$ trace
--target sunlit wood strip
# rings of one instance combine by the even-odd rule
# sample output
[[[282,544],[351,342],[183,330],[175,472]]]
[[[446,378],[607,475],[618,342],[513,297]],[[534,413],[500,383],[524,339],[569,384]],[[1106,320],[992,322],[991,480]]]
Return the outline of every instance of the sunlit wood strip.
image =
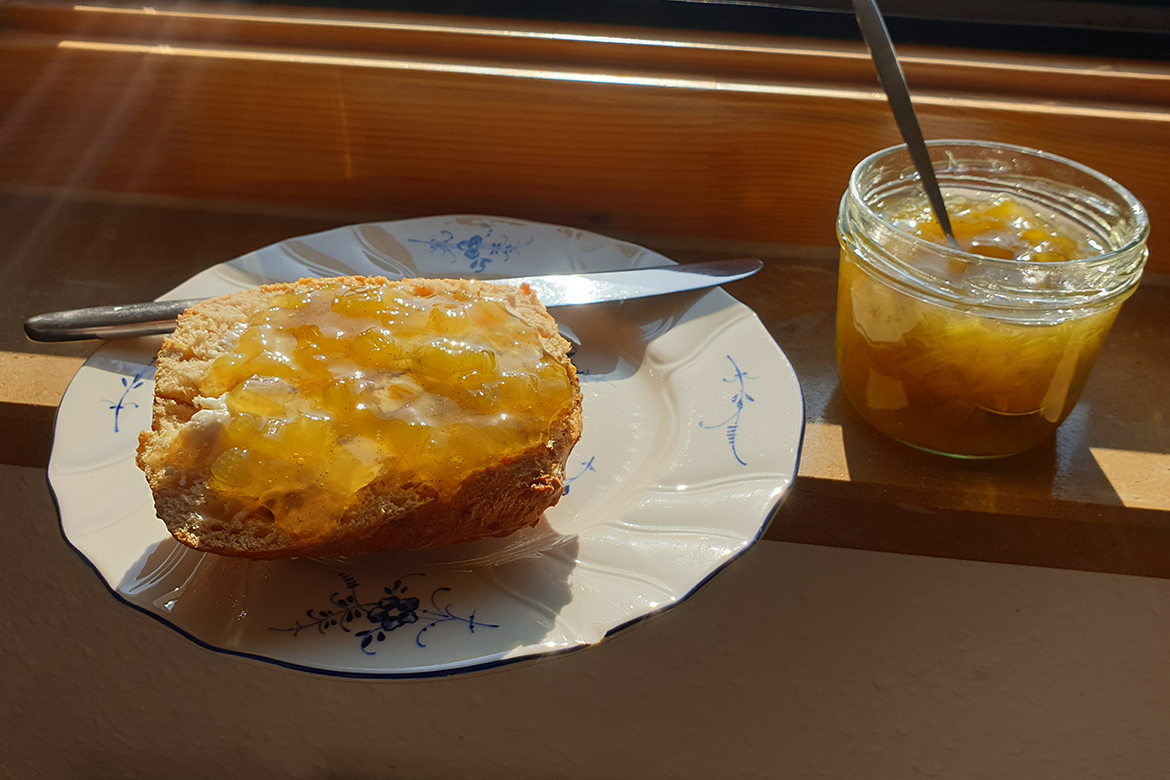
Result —
[[[32,406],[43,406],[55,409],[71,379],[84,361],[76,358],[7,351],[0,351],[0,404],[22,404]]]
[[[44,467],[48,461],[57,406],[69,383],[83,362],[80,358],[74,358],[0,351],[0,429],[5,432],[0,438],[0,464]]]
[[[507,26],[445,22],[401,21],[373,18],[327,18],[319,14],[293,15],[286,9],[275,9],[267,14],[251,13],[236,9],[222,8],[215,10],[175,10],[153,7],[140,8],[76,5],[71,8],[78,15],[113,15],[137,18],[248,22],[267,25],[287,25],[360,29],[537,40],[750,54],[788,55],[849,60],[868,63],[868,53],[857,48],[845,49],[843,45],[825,46],[814,41],[797,46],[786,40],[768,43],[750,43],[683,38],[675,31],[658,31],[659,38],[632,33],[624,35],[593,33],[576,33],[545,29],[521,28],[515,21]],[[1085,66],[1075,63],[1048,63],[1035,57],[1030,60],[1002,55],[994,60],[970,55],[945,57],[913,53],[914,47],[909,48],[910,53],[901,56],[904,66],[919,65],[948,68],[957,66],[1009,72],[1043,73],[1092,78],[1118,78],[1170,83],[1170,73],[1145,71],[1116,64]]]
[[[1100,447],[1094,447],[1090,450],[1094,459],[1106,476],[1123,505],[1127,507],[1151,509],[1160,509],[1164,507],[1170,487],[1170,453],[1151,453]]]
[[[59,48],[117,53],[283,63],[294,63],[346,67],[373,68],[480,76],[533,79],[669,89],[688,89],[764,95],[788,96],[885,103],[885,97],[880,91],[813,87],[792,84],[739,82],[694,78],[676,78],[606,72],[496,66],[465,63],[235,49],[173,46],[169,44],[130,44],[107,42],[66,40],[59,43]],[[1114,109],[1074,104],[1042,103],[1025,100],[1007,100],[919,94],[914,98],[918,104],[978,110],[996,110],[1064,116],[1170,123],[1170,110]]]
[[[278,63],[291,63],[497,77],[673,89],[688,89],[819,98],[884,102],[884,95],[879,91],[808,87],[797,85],[733,82],[696,78],[673,78],[659,76],[546,68],[515,67],[418,59],[404,59],[221,48],[184,47],[167,44],[134,44],[100,41],[64,40],[57,45],[61,49],[99,52]]]

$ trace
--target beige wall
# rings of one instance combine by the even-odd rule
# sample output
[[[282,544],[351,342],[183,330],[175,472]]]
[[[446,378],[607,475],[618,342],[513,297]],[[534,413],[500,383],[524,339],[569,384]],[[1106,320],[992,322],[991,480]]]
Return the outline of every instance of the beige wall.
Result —
[[[115,601],[61,538],[42,470],[0,466],[0,607],[5,640],[0,645],[0,778],[380,778],[665,777],[1030,778],[1160,778],[1170,773],[1170,581],[916,557],[764,542],[679,608],[582,653],[466,678],[414,683],[351,682],[310,676],[213,654]]]

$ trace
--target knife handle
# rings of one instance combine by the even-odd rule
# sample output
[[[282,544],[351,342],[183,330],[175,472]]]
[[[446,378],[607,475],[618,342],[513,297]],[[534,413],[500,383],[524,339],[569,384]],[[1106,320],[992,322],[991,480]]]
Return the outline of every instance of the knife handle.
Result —
[[[43,342],[60,342],[90,339],[109,339],[169,333],[174,329],[177,316],[203,299],[185,299],[87,308],[37,315],[24,322],[24,330],[30,340]]]

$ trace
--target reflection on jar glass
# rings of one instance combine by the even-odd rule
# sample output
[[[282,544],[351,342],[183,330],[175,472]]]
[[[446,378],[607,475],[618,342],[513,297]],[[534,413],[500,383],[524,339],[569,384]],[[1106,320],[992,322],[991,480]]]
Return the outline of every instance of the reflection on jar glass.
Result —
[[[998,457],[1026,450],[1048,439],[1075,406],[1119,307],[1137,285],[1147,256],[1148,219],[1141,205],[1115,181],[1072,161],[1020,147],[973,141],[939,141],[928,144],[962,252],[945,247],[904,146],[874,154],[856,166],[841,204],[838,225],[841,252],[837,320],[837,362],[844,393],[863,417],[886,434],[918,448],[960,457]]]

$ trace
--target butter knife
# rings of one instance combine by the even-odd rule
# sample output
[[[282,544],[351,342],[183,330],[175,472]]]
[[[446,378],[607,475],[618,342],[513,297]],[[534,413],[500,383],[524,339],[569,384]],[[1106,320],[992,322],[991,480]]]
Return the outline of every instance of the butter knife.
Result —
[[[514,285],[527,283],[547,308],[634,299],[708,288],[750,277],[763,267],[763,262],[754,258],[739,259],[589,273],[489,279],[483,281]],[[24,322],[25,333],[31,340],[45,342],[124,338],[167,333],[174,329],[175,319],[186,309],[205,299],[185,299],[85,308],[37,315]]]

